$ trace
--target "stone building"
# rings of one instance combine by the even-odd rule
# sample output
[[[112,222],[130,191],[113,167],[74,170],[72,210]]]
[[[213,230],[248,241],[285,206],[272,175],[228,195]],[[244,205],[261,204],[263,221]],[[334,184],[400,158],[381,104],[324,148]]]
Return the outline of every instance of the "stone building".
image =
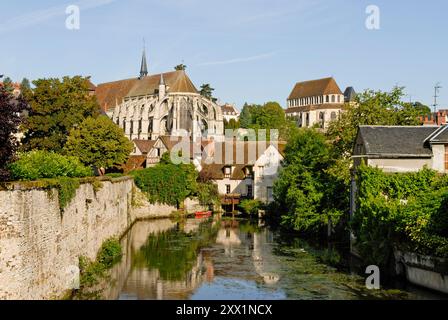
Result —
[[[448,125],[440,127],[436,126],[360,126],[356,140],[353,154],[355,170],[363,162],[370,166],[377,167],[386,172],[396,173],[399,172],[414,172],[422,169],[426,166],[441,173],[448,173]]]
[[[161,136],[177,136],[186,131],[190,138],[222,136],[224,131],[223,113],[219,105],[200,95],[198,91],[184,70],[175,71],[152,75],[148,75],[148,70],[145,51],[142,58],[140,77],[100,84],[96,87],[95,92],[100,105],[105,113],[118,125],[124,130],[127,137],[131,140],[155,140]]]
[[[224,120],[228,122],[233,119],[233,120],[237,121],[239,120],[240,112],[236,109],[234,105],[228,104],[226,104],[222,106],[221,107],[223,114]]]
[[[287,100],[287,106],[286,115],[295,118],[299,127],[312,127],[316,125],[322,129],[326,129],[332,120],[336,120],[344,109],[345,103],[349,103],[355,99],[356,93],[352,87],[347,88],[344,95],[333,77],[297,83],[293,89]]]

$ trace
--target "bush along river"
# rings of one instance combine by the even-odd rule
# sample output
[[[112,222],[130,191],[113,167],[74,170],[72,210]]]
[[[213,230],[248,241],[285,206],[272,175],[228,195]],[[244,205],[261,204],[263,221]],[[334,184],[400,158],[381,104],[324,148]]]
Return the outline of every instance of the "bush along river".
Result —
[[[331,246],[313,245],[299,238],[273,230],[261,222],[238,219],[225,219],[214,217],[209,219],[189,219],[181,221],[175,221],[167,219],[137,222],[121,241],[123,253],[122,260],[111,269],[98,297],[105,299],[197,299],[212,300],[216,299],[249,300],[272,300],[279,299],[312,300],[405,299],[443,299],[448,297],[400,282],[383,285],[381,290],[368,290],[365,285],[365,277],[360,269],[355,267],[344,250],[339,250]]]

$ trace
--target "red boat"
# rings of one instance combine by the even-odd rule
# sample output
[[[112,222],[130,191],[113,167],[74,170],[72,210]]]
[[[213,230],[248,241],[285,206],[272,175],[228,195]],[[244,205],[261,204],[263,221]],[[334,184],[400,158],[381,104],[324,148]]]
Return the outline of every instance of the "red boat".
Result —
[[[195,217],[199,219],[203,218],[207,218],[212,216],[212,211],[205,211],[203,212],[197,212],[195,213]]]

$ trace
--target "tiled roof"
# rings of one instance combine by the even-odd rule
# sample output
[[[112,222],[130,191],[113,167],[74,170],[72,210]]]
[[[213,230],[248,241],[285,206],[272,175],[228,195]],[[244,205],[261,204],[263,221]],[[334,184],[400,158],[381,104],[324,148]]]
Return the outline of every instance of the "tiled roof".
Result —
[[[122,100],[129,92],[138,80],[138,78],[129,79],[112,82],[100,84],[96,87],[95,93],[99,104],[102,109],[107,109],[115,107],[117,103],[120,104]]]
[[[321,79],[302,82],[297,83],[288,98],[288,100],[319,96],[331,94],[338,94],[342,95],[342,92],[333,77]]]
[[[164,73],[163,78],[165,82],[168,87],[169,92],[195,93],[199,93],[198,92],[194,85],[184,71],[174,71],[172,72]],[[161,74],[157,74],[155,75],[147,76],[136,82],[126,96],[130,97],[146,95],[154,94],[158,90],[161,77]]]
[[[269,148],[270,144],[268,143],[263,147],[260,148],[260,144],[256,142],[237,142],[233,144],[232,153],[231,155],[226,155],[225,144],[217,142],[215,145],[215,151],[213,155],[215,157],[214,162],[209,164],[204,158],[203,160],[201,176],[216,180],[224,179],[224,167],[233,166],[232,174],[230,179],[235,180],[244,180],[246,176],[244,170],[245,168],[253,166],[262,154]],[[281,155],[284,156],[285,143],[279,141],[278,150]],[[253,149],[252,153],[248,152]]]
[[[438,129],[437,127],[427,126],[360,126],[358,135],[361,135],[366,152],[367,155],[375,155],[385,157],[431,157],[432,153],[431,149],[425,145],[425,139]]]
[[[158,88],[161,77],[161,74],[157,74],[138,79],[140,78],[134,78],[99,84],[97,87],[95,92],[99,103],[102,108],[106,110],[113,107],[122,102],[123,98],[137,96],[154,94]],[[163,77],[169,92],[175,92],[198,93],[198,92],[194,85],[184,71],[174,71],[172,72],[164,73]]]
[[[236,110],[236,109],[233,105],[227,104],[226,104],[222,106],[221,107],[223,114],[227,114],[226,113],[230,114],[235,113],[235,114],[239,114],[238,110]]]

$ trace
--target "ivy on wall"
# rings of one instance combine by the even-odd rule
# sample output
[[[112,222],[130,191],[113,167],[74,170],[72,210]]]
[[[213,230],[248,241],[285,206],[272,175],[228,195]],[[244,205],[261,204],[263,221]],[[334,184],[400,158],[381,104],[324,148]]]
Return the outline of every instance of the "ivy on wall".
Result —
[[[392,256],[394,248],[412,251],[422,254],[448,258],[448,175],[438,175],[435,171],[426,169],[413,173],[387,174],[379,169],[365,166],[361,166],[357,173],[358,190],[357,209],[351,223],[352,230],[357,240],[357,248],[366,262],[381,265],[386,265]]]

